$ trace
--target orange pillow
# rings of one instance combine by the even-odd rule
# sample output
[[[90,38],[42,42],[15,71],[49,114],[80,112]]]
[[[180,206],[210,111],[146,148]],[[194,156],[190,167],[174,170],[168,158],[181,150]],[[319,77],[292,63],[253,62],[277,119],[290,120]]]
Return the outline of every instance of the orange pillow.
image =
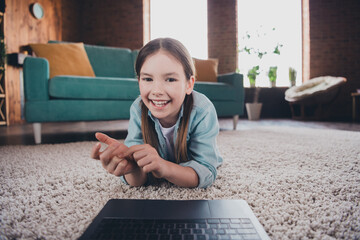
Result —
[[[218,66],[218,59],[212,59],[204,60],[193,58],[196,71],[196,77],[195,75],[196,81],[207,82],[217,82]]]
[[[61,75],[86,76],[95,77],[95,75],[91,65],[84,47],[84,43],[68,43],[64,44],[58,43],[52,43],[50,44],[30,44],[30,46],[37,57],[41,57],[45,58],[49,61],[50,69],[50,78],[53,78],[54,76]]]

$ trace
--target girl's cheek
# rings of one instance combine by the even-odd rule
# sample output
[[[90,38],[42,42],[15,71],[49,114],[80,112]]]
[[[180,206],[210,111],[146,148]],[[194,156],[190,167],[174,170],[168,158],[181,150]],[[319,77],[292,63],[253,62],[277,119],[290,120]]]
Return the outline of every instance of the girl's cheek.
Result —
[[[139,84],[139,86],[140,94],[143,95],[146,91],[146,86],[145,88],[144,84]]]

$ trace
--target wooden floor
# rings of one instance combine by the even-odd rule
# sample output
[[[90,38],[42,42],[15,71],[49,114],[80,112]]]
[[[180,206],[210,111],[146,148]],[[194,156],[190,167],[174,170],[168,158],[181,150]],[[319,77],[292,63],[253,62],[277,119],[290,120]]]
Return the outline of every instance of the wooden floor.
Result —
[[[99,131],[107,134],[116,139],[125,139],[127,134],[128,122],[127,120],[121,120],[117,121],[80,122],[52,123],[42,123],[42,142],[45,144],[51,144],[84,141],[95,141],[94,134]],[[265,119],[257,121],[251,121],[243,119],[240,119],[237,125],[237,129],[238,131],[255,128],[262,126],[278,126],[303,127],[329,129],[335,129],[351,131],[360,131],[360,123],[328,122],[319,122],[297,121],[289,119]],[[33,130],[32,124],[23,124],[25,125],[1,126],[0,129],[0,145],[34,145]],[[232,119],[220,119],[219,122],[221,131],[232,131]]]

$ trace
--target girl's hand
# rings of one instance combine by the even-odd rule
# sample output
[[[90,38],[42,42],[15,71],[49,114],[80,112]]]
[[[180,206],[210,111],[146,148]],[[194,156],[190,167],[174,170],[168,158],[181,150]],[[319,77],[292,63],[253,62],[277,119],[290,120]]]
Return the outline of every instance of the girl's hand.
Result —
[[[188,167],[184,167],[178,164],[170,162],[161,158],[158,153],[156,149],[151,146],[147,144],[141,145],[136,145],[129,148],[124,154],[126,156],[132,157],[143,172],[146,173],[152,172],[153,176],[159,178],[163,178],[181,187],[196,187],[199,183],[199,179],[197,173],[192,168]]]
[[[139,168],[136,163],[132,158],[126,157],[123,153],[128,150],[128,147],[114,139],[102,133],[96,133],[96,137],[99,141],[108,145],[108,147],[102,152],[100,152],[101,144],[97,143],[92,149],[91,154],[91,158],[102,161],[102,166],[110,173],[116,176],[121,176],[129,173],[134,171]]]
[[[153,176],[157,178],[165,178],[168,173],[168,166],[169,162],[161,158],[158,153],[157,150],[150,145],[148,144],[145,144],[141,145],[135,145],[129,148],[124,154],[124,155],[134,159],[138,166],[146,173],[152,172]]]

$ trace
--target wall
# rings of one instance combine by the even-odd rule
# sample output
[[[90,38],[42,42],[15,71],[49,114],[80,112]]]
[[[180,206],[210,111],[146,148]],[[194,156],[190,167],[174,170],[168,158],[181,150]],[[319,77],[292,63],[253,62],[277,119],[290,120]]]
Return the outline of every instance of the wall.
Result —
[[[305,51],[304,58],[304,80],[324,75],[343,76],[347,78],[347,84],[343,86],[338,98],[332,104],[324,107],[324,116],[328,116],[328,120],[350,121],[351,117],[352,100],[350,94],[360,87],[360,27],[360,19],[359,15],[360,9],[360,0],[302,0],[303,4],[303,20],[305,24],[303,27],[304,35],[303,37],[304,41],[303,51]],[[234,71],[237,67],[237,17],[236,13],[237,5],[237,0],[208,0],[208,35],[209,57],[219,58],[219,72],[222,73]]]
[[[82,5],[83,5],[83,0],[62,0],[61,10],[62,14],[62,28],[61,30],[62,34],[62,38],[64,41],[81,42],[83,41],[83,36],[82,38],[83,32],[83,17],[84,13]]]
[[[101,1],[89,0],[79,0],[75,1],[71,0],[37,0],[43,7],[45,11],[45,15],[43,19],[39,20],[34,19],[29,11],[29,6],[35,1],[27,0],[6,0],[5,21],[5,41],[7,49],[7,53],[16,53],[20,52],[20,48],[31,43],[45,43],[51,40],[60,40],[78,42],[80,41],[91,44],[98,44],[110,46],[125,47],[133,49],[137,49],[142,46],[144,41],[143,30],[143,4],[148,2],[148,0],[127,0],[115,1],[105,0]],[[25,121],[21,117],[21,79],[20,81],[21,68],[9,66],[6,66],[6,74],[5,87],[7,96],[6,99],[7,119],[9,124],[23,123]]]
[[[83,4],[83,41],[90,44],[94,44],[110,46],[125,47],[133,49],[141,48],[143,45],[143,14],[142,1],[125,0],[119,1],[106,0],[98,1],[93,0],[91,1],[86,1],[86,4]]]
[[[6,0],[5,19],[5,41],[7,53],[18,53],[21,47],[31,43],[42,43],[46,42],[50,39],[61,39],[61,17],[61,2],[57,0],[39,0],[35,1],[42,5],[46,11],[44,17],[40,20],[35,19],[30,13],[29,8],[30,4],[35,2],[32,0]],[[7,65],[6,68],[5,83],[7,116],[8,124],[18,123],[22,122],[21,117],[21,84],[20,77],[21,69]]]
[[[143,16],[143,5],[147,2],[140,0],[123,0],[119,1],[105,0],[100,1],[94,0],[81,1],[63,0],[62,3],[63,25],[62,29],[64,41],[81,41],[88,44],[119,47],[126,47],[132,49],[138,49],[142,47],[144,43],[144,33],[143,28],[144,23]]]
[[[357,88],[360,88],[360,32],[360,19],[359,15],[360,9],[360,0],[349,0],[345,1],[341,0],[309,0],[310,44],[310,78],[324,75],[343,76],[347,78],[347,84],[343,87],[339,97],[328,110],[331,119],[338,120],[348,120],[351,116],[351,100],[350,93],[355,92]]]
[[[235,72],[237,68],[237,0],[208,0],[208,54],[209,58],[219,58],[219,73]]]
[[[144,28],[143,7],[148,0],[97,1],[93,0],[37,0],[45,8],[45,17],[41,20],[35,20],[29,13],[29,5],[35,1],[28,0],[6,0],[5,27],[5,39],[8,53],[19,52],[21,46],[26,45],[31,42],[46,42],[51,39],[70,41],[83,41],[90,44],[99,44],[111,46],[128,47],[133,49],[140,48],[146,40]],[[321,75],[330,75],[345,76],[349,81],[343,89],[339,98],[328,111],[331,113],[332,119],[349,120],[351,116],[351,103],[350,92],[354,92],[356,88],[360,88],[360,61],[358,57],[360,53],[360,19],[357,15],[360,11],[360,1],[356,0],[302,0],[309,3],[309,77],[315,77]],[[237,0],[208,0],[208,35],[209,57],[219,59],[219,73],[234,72],[237,67]],[[6,83],[8,119],[10,124],[21,123],[20,92],[20,69],[15,67],[7,66],[6,73]]]

